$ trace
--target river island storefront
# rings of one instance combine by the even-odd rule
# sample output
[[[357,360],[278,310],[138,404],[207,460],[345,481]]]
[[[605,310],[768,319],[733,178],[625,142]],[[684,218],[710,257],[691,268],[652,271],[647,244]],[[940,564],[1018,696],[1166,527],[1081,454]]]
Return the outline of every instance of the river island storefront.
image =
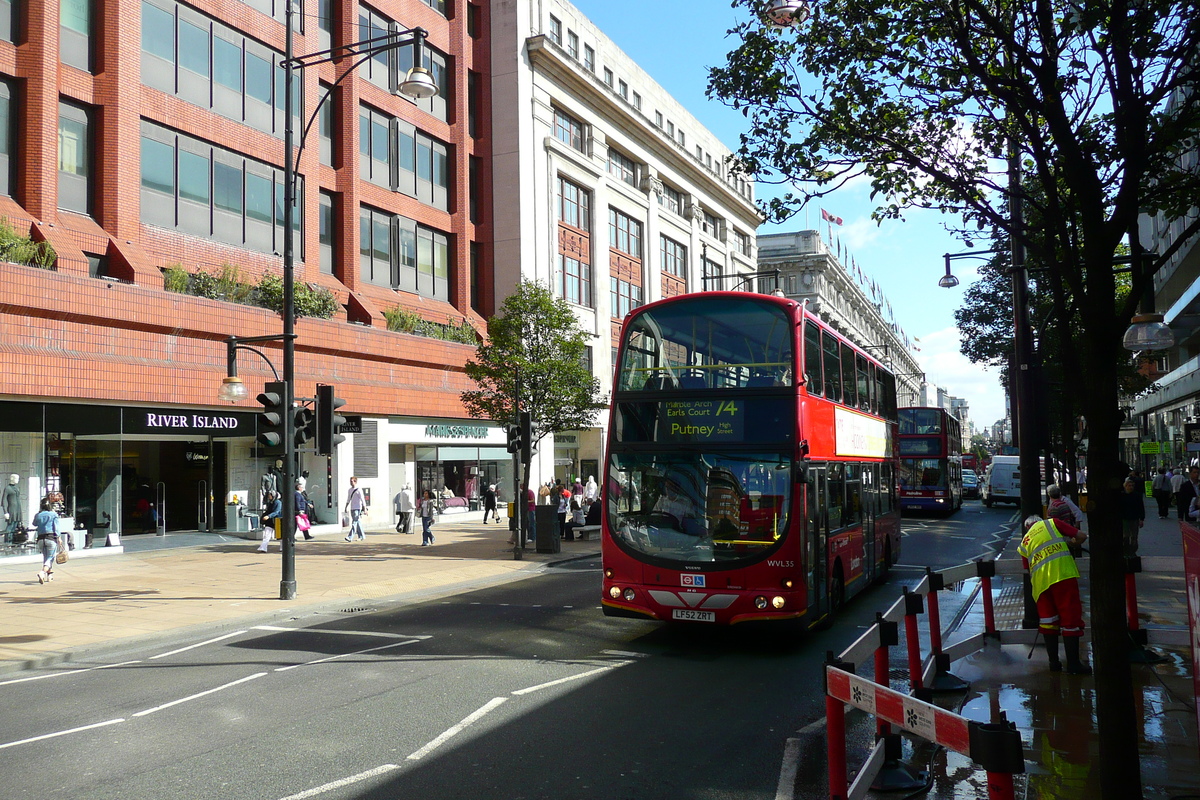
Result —
[[[59,513],[103,543],[107,534],[131,534],[186,530],[210,531],[227,528],[225,506],[234,504],[257,509],[262,475],[269,474],[275,458],[261,456],[255,442],[257,413],[203,408],[117,406],[39,402],[5,401],[0,402],[0,473],[17,487],[20,519],[7,521],[13,528],[29,525],[43,497],[51,497]]]

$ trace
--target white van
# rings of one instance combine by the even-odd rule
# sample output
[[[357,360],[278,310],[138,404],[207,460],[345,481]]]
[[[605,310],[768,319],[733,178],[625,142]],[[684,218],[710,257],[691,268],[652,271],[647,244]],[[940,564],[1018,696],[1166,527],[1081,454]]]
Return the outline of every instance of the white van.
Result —
[[[1021,490],[1019,457],[1014,455],[995,455],[984,476],[980,489],[980,496],[985,506],[990,507],[996,502],[1010,502],[1019,506],[1021,499]]]

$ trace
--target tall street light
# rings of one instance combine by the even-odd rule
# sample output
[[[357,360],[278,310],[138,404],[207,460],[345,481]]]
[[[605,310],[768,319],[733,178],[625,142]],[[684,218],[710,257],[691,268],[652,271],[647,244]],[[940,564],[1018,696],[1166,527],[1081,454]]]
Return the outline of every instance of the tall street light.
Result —
[[[428,32],[420,28],[393,32],[300,57],[294,56],[294,2],[289,0],[286,10],[285,56],[283,64],[285,72],[284,186],[283,209],[283,334],[277,337],[253,337],[258,341],[269,339],[282,340],[283,346],[284,421],[283,428],[284,462],[281,491],[283,560],[280,599],[290,600],[296,597],[294,545],[295,526],[296,434],[293,410],[295,401],[295,378],[294,215],[296,174],[295,162],[303,148],[305,139],[322,106],[336,86],[366,60],[409,43],[413,45],[413,66],[396,86],[398,93],[416,99],[426,99],[438,94],[437,84],[424,64],[424,42]],[[358,58],[320,98],[302,132],[298,151],[293,154],[293,106],[295,71],[345,58]],[[234,370],[222,385],[222,398],[245,396],[238,388]]]

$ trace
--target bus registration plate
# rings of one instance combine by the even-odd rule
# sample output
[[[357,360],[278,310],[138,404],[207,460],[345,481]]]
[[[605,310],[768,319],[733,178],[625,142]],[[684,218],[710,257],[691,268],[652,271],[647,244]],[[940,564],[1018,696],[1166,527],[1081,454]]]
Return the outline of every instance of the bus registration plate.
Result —
[[[709,622],[716,622],[716,617],[715,612],[707,611],[701,611],[690,609],[674,609],[672,612],[672,618],[678,620],[698,621]]]

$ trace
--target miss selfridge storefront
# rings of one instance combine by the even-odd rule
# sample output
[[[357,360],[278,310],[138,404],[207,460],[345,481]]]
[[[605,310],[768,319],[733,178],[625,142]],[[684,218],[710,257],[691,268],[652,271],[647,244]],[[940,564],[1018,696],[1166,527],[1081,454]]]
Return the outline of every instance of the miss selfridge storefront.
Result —
[[[155,531],[160,516],[166,530],[213,530],[226,528],[225,507],[237,496],[238,502],[256,509],[261,478],[275,459],[259,457],[255,443],[257,416],[255,412],[173,407],[144,407],[32,402],[0,401],[0,474],[17,475],[25,526],[29,524],[43,496],[62,493],[62,512],[103,542],[105,533],[132,534]]]

